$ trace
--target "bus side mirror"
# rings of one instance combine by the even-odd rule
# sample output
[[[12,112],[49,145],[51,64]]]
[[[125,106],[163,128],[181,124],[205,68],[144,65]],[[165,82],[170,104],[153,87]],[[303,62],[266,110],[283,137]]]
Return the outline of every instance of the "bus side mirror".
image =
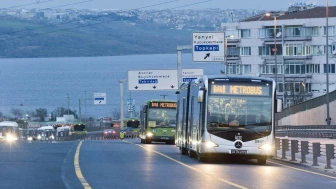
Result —
[[[202,103],[203,101],[204,94],[204,90],[202,89],[201,88],[198,92],[198,103]]]
[[[282,100],[281,99],[277,99],[277,112],[282,112]]]

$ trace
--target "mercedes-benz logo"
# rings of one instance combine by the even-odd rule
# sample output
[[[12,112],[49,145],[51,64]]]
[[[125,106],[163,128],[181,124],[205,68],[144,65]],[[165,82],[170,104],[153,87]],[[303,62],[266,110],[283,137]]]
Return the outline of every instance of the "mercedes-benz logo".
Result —
[[[238,141],[233,145],[237,148],[241,148],[243,146],[242,142]]]

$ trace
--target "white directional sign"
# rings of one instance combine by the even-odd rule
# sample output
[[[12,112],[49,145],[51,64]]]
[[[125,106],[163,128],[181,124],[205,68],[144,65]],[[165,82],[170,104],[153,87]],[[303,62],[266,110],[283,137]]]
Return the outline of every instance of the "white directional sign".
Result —
[[[223,62],[225,59],[225,40],[224,33],[222,32],[193,32],[192,40],[193,45],[192,46],[193,61],[196,62]]]
[[[94,104],[106,104],[106,93],[94,93]]]
[[[188,82],[192,80],[197,79],[197,78],[202,76],[203,74],[203,69],[182,69],[182,82]]]
[[[128,90],[133,90],[137,91],[144,90],[174,90],[178,89],[178,87],[177,70],[138,70],[134,71],[128,71]]]

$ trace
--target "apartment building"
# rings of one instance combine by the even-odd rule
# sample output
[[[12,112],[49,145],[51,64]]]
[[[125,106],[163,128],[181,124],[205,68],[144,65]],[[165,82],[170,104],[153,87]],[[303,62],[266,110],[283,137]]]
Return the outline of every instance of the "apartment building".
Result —
[[[336,62],[336,6],[329,7],[328,26],[328,48],[326,44],[326,7],[315,7],[303,5],[294,5],[284,12],[271,12],[254,16],[241,21],[237,23],[222,23],[221,27],[225,34],[227,43],[226,56],[226,68],[225,72],[229,74],[249,74],[273,78],[277,81],[278,97],[283,99],[285,107],[296,104],[308,99],[320,96],[326,93],[326,76],[327,50],[328,52],[329,76],[329,90],[330,92],[336,89],[336,70],[335,66]]]

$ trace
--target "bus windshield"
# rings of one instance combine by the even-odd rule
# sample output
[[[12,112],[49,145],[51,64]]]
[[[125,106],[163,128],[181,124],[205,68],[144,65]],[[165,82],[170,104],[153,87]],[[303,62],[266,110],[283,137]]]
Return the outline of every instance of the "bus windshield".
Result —
[[[74,126],[74,131],[85,131],[85,124],[77,124],[75,125]]]
[[[148,110],[148,126],[151,127],[176,127],[176,109],[166,108],[154,108]]]
[[[241,96],[219,95],[209,95],[208,102],[207,122],[207,126],[208,130],[233,130],[237,129],[248,130],[255,132],[270,132],[272,127],[272,98],[270,97]]]
[[[138,128],[140,124],[140,121],[136,119],[134,120],[127,120],[127,124],[126,122],[127,127],[136,128]]]

